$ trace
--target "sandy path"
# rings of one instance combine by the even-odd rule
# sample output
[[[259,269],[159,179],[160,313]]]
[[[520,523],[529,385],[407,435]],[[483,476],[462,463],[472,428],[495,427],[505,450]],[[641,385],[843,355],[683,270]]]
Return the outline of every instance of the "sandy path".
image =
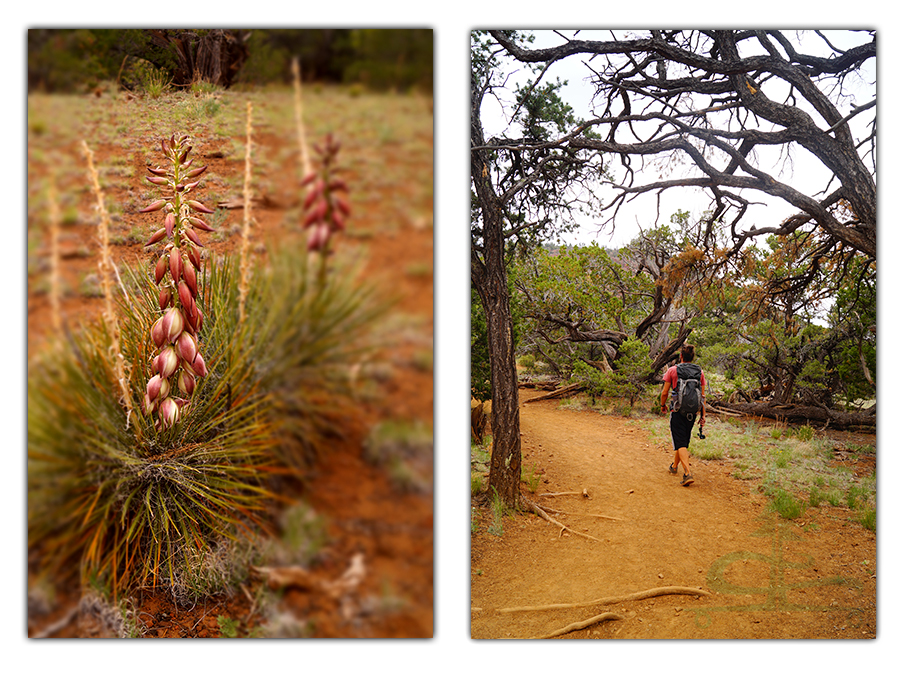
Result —
[[[544,506],[570,513],[556,517],[576,531],[596,537],[597,541],[573,535],[531,514],[506,518],[502,537],[484,530],[491,522],[487,509],[472,543],[472,638],[534,638],[608,610],[625,616],[624,620],[601,623],[565,637],[663,638],[873,637],[875,580],[860,564],[875,557],[875,535],[848,521],[846,509],[812,509],[796,523],[777,522],[765,510],[765,498],[754,492],[751,483],[732,478],[727,461],[693,461],[695,484],[685,489],[666,469],[672,458],[668,449],[650,443],[645,432],[629,419],[558,409],[555,400],[522,405],[523,468],[543,473],[536,500]],[[663,586],[702,587],[710,596],[677,595],[602,607],[519,613],[498,613],[497,608],[579,602],[642,591]],[[591,497],[539,495],[587,488]],[[855,587],[834,583],[835,576],[850,579]],[[606,514],[620,521],[582,516],[586,514]],[[863,601],[863,613],[847,611]],[[734,586],[757,590],[736,594]],[[535,394],[523,389],[521,402]],[[809,581],[804,589],[792,586]],[[812,518],[817,529],[808,530]],[[712,573],[719,581],[707,582]]]

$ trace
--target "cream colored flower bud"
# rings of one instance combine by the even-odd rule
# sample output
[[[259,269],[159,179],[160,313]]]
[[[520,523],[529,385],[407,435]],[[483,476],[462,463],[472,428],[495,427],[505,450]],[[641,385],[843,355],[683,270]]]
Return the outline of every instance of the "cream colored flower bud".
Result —
[[[182,332],[175,343],[176,351],[180,358],[186,361],[187,363],[192,364],[197,355],[198,351],[197,343],[193,336],[187,332]]]
[[[179,407],[173,398],[167,398],[159,404],[160,425],[164,430],[172,427],[179,421]]]
[[[196,385],[196,381],[193,375],[187,371],[184,370],[179,373],[178,382],[178,387],[180,391],[190,397],[193,393]]]
[[[160,401],[168,397],[170,390],[170,385],[168,380],[158,375],[154,375],[148,382],[146,392],[151,402]]]
[[[169,342],[174,342],[184,329],[184,317],[181,310],[177,308],[170,308],[165,314],[163,318],[162,329],[164,331]]]
[[[157,348],[159,348],[167,342],[168,338],[163,325],[163,321],[164,317],[160,317],[151,327],[151,339]]]
[[[161,352],[158,357],[158,372],[161,377],[167,378],[173,374],[180,364],[179,359],[173,345],[167,345]]]

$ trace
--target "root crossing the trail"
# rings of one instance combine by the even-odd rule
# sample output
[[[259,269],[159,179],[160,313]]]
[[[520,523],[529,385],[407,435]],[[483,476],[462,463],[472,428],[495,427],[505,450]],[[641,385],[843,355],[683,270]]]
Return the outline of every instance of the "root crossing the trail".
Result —
[[[710,594],[698,588],[677,586],[665,586],[619,596],[607,597],[585,602],[528,606],[498,609],[499,613],[508,613],[530,611],[543,611],[578,608],[596,606],[603,606],[625,602],[629,602],[667,595],[693,595],[702,596]]]

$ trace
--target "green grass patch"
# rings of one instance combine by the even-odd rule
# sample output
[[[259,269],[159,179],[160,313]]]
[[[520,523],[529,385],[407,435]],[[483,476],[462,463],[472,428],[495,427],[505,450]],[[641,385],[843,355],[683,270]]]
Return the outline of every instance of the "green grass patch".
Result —
[[[730,418],[720,421],[707,421],[706,440],[700,440],[694,433],[690,448],[692,457],[704,460],[728,460],[733,466],[732,475],[737,479],[758,481],[758,490],[772,498],[770,509],[785,518],[801,516],[808,508],[845,507],[856,511],[855,519],[865,526],[874,527],[874,510],[876,502],[875,477],[857,478],[846,468],[833,465],[835,442],[826,436],[821,436],[809,425],[789,430],[781,425],[761,426],[754,421]],[[668,418],[655,417],[638,421],[655,443],[671,447]]]

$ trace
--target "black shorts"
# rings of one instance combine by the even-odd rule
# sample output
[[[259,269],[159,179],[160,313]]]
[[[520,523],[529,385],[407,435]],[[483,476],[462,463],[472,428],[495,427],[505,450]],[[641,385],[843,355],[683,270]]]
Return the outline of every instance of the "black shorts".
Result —
[[[671,412],[670,427],[675,450],[682,448],[688,448],[690,443],[692,428],[696,417],[690,420],[679,412]]]

